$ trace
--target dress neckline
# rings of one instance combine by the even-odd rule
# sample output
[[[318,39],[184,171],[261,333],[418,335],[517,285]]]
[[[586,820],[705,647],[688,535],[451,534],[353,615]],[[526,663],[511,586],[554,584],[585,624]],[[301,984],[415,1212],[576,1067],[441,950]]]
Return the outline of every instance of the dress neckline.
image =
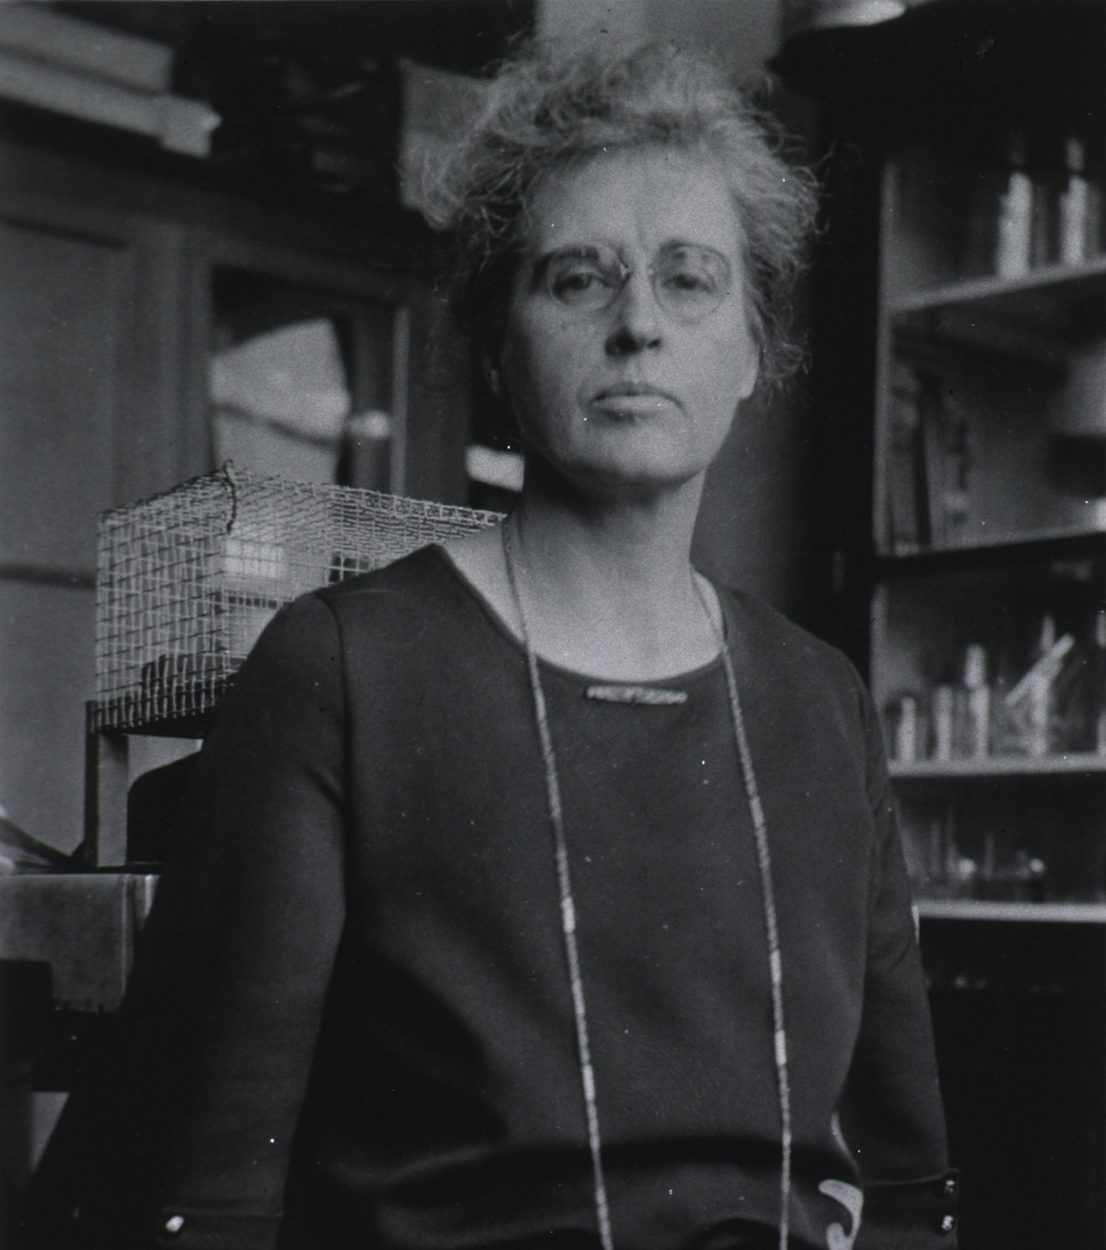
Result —
[[[724,671],[721,653],[690,669],[655,679],[635,680],[612,678],[605,674],[572,669],[540,655],[536,657],[541,669],[555,678],[590,687],[655,689],[660,690],[677,686],[685,686],[716,675]],[[445,567],[454,580],[481,612],[497,633],[524,662],[526,657],[524,643],[482,592],[457,565],[441,543],[432,543],[428,548]],[[735,633],[731,597],[712,579],[708,578],[716,592],[722,615],[723,635],[731,649]]]

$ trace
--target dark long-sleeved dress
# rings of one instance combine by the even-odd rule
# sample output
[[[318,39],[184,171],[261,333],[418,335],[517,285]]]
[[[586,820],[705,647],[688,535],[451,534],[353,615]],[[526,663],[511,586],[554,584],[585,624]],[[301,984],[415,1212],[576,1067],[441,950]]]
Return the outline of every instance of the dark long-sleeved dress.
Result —
[[[36,1179],[33,1246],[142,1250],[164,1244],[206,1250],[481,1250],[597,1246],[591,1174],[541,754],[521,647],[439,548],[429,548],[381,572],[306,596],[277,617],[242,670],[197,765],[172,861],[146,931],[110,1064],[72,1105]],[[541,663],[561,778],[613,1235],[618,1250],[706,1250],[776,1242],[780,1133],[763,897],[720,661],[659,685],[687,698],[649,706],[596,697],[594,679]],[[946,1245],[951,1192],[926,1003],[878,729],[861,683],[843,657],[752,599],[719,592],[766,817],[779,917],[794,1129],[792,1246],[847,1250],[862,1218],[856,1250],[921,1250]]]

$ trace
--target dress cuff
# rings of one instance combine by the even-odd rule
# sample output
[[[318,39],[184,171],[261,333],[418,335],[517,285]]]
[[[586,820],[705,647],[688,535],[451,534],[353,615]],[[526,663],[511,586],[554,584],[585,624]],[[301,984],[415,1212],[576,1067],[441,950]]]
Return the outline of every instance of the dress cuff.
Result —
[[[163,1210],[148,1243],[157,1250],[275,1250],[280,1222],[279,1216],[233,1214],[191,1209],[183,1207]]]
[[[959,1175],[955,1170],[940,1175],[910,1182],[877,1183],[866,1185],[861,1231],[854,1250],[956,1250],[958,1228],[957,1203],[960,1186]]]

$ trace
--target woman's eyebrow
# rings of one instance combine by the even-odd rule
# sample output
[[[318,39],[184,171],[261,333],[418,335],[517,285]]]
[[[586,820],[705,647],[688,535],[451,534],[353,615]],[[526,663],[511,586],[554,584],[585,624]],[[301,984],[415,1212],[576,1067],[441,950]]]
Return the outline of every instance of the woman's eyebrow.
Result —
[[[657,255],[659,255],[686,248],[716,253],[724,258],[728,255],[726,248],[717,243],[683,237],[675,237],[662,242],[657,249]]]
[[[597,241],[582,241],[569,243],[551,248],[539,259],[547,264],[553,257],[567,257],[575,259],[592,259],[597,258],[603,248],[613,251],[618,250]]]
[[[554,259],[565,257],[572,259],[597,259],[600,249],[599,242],[581,242],[556,246],[538,255],[532,262],[529,287],[533,291],[540,286],[550,265]]]

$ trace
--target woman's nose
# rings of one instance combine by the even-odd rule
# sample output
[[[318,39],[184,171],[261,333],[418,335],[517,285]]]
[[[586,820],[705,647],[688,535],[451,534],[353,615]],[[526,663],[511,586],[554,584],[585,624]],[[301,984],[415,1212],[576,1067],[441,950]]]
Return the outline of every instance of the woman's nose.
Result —
[[[615,355],[630,354],[658,346],[661,340],[660,312],[649,275],[643,271],[630,274],[612,307],[612,321],[606,344],[608,353]]]

